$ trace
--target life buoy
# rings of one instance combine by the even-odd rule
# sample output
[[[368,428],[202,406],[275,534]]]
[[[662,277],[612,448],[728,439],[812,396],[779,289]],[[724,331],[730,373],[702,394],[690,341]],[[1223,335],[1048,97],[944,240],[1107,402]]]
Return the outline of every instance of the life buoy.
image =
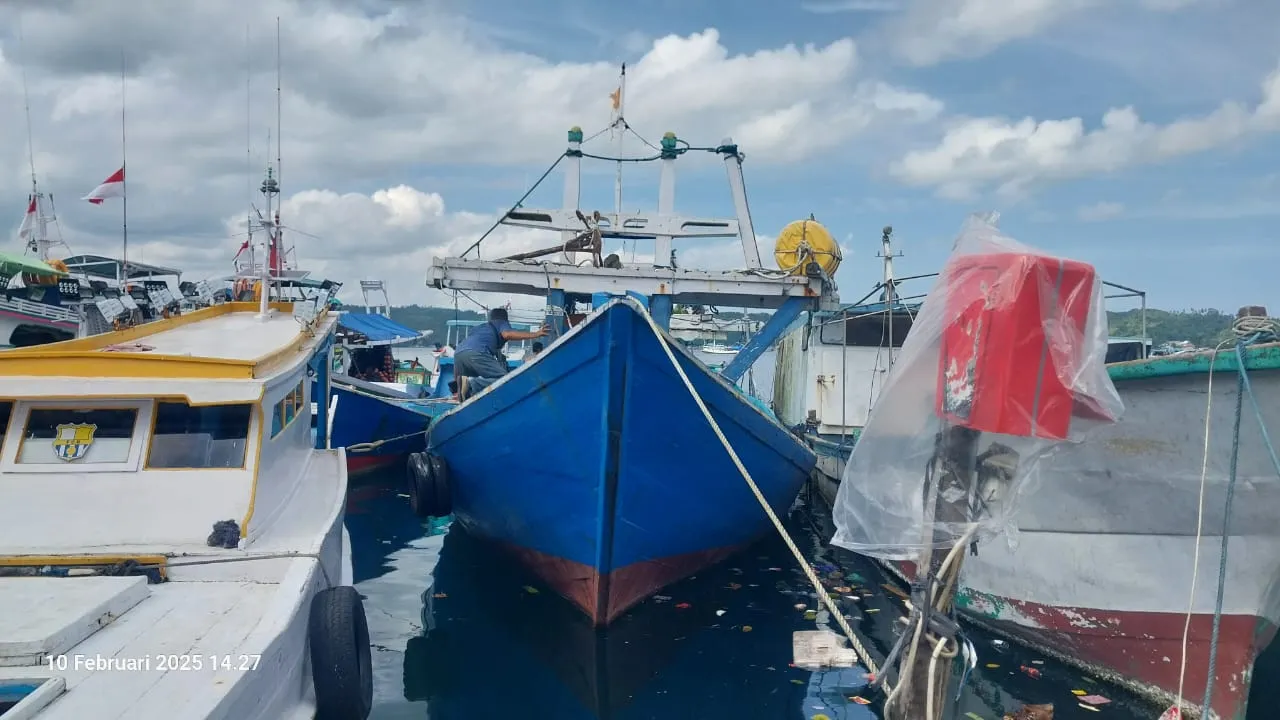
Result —
[[[359,593],[352,586],[338,586],[321,590],[311,600],[308,623],[308,640],[318,720],[366,720],[372,709],[373,684],[370,641],[367,620]]]

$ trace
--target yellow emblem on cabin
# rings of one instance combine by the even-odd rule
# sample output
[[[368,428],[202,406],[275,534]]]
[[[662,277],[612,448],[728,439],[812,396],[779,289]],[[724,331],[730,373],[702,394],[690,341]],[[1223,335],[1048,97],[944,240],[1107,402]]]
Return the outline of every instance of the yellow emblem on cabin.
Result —
[[[54,450],[59,459],[68,462],[72,462],[82,458],[86,455],[93,443],[97,426],[92,424],[73,423],[75,424],[63,424],[56,426],[56,434],[53,443]]]

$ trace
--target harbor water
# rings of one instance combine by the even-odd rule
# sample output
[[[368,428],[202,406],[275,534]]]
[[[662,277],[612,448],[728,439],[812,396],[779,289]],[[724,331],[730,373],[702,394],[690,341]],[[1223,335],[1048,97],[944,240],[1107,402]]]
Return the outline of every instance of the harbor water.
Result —
[[[398,471],[358,478],[350,489],[347,513],[356,585],[364,598],[373,647],[375,720],[519,718],[629,719],[706,718],[853,720],[879,717],[878,704],[861,667],[810,671],[793,667],[793,632],[839,629],[819,604],[811,586],[782,540],[773,534],[725,562],[662,590],[602,631],[595,631],[581,614],[502,553],[444,520],[423,521],[411,514]],[[950,719],[997,720],[1027,704],[1053,703],[1055,719],[1152,720],[1164,710],[1070,668],[971,627],[967,630],[979,653],[977,667],[966,677],[960,696],[948,698]],[[878,657],[888,651],[904,607],[901,587],[869,560],[827,544],[834,528],[823,501],[805,492],[784,522],[805,556],[828,579],[861,590],[861,600],[846,610],[851,624]],[[1273,717],[1278,660],[1274,650],[1263,656],[1255,675],[1250,718]],[[1110,702],[1088,708],[1079,701],[1080,695],[1103,696]],[[768,398],[768,373],[756,371],[757,392]],[[705,356],[709,363],[724,361],[724,356]],[[756,368],[772,367],[768,356]]]

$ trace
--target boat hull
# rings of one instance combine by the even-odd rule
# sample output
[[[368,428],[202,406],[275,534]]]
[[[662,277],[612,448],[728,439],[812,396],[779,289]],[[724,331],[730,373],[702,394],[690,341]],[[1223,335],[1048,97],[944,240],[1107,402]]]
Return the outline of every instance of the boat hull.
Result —
[[[339,398],[332,425],[331,447],[345,447],[385,440],[385,443],[368,450],[347,453],[348,474],[355,476],[402,464],[409,453],[422,450],[425,446],[425,437],[423,433],[431,417],[416,403],[395,397],[371,383],[347,384],[335,379],[331,384],[332,396]]]
[[[1208,377],[1186,360],[1158,359],[1112,366],[1112,375],[1126,407],[1122,419],[1081,445],[1067,447],[1041,463],[1037,485],[1022,499],[1016,536],[983,544],[977,556],[966,557],[957,605],[968,618],[1158,701],[1170,702],[1179,685],[1184,627],[1192,585]],[[1237,484],[1231,518],[1212,707],[1220,718],[1244,719],[1253,661],[1272,639],[1280,616],[1280,486],[1246,397],[1240,437]],[[1199,707],[1205,691],[1218,577],[1237,388],[1233,364],[1223,355],[1214,383],[1204,521],[1183,685],[1185,701]],[[1280,346],[1264,346],[1251,349],[1251,380],[1268,429],[1280,428]],[[824,496],[833,501],[839,478],[825,477],[818,485]],[[914,565],[904,562],[893,569],[911,578]]]
[[[597,626],[607,624],[658,589],[723,559],[769,530],[769,520],[670,362],[662,343],[672,347],[677,359],[772,508],[780,514],[791,505],[816,462],[812,453],[767,413],[667,337],[660,341],[636,302],[618,299],[598,310],[537,357],[434,423],[429,446],[448,466],[455,519],[472,532],[507,547],[560,594],[584,611]]]

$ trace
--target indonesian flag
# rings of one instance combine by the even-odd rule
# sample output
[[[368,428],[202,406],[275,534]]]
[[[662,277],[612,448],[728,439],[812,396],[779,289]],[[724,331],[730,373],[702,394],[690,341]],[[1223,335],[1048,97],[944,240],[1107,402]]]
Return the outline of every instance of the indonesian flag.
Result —
[[[86,200],[94,204],[101,204],[105,198],[124,197],[125,177],[125,169],[123,168],[114,173],[90,193],[82,199]]]
[[[23,220],[18,231],[18,238],[20,242],[27,242],[31,237],[34,229],[38,211],[36,198],[33,194],[30,198],[29,205]]]
[[[249,240],[245,240],[241,245],[239,249],[233,258],[233,261],[239,257],[244,251],[248,249],[250,244]]]

